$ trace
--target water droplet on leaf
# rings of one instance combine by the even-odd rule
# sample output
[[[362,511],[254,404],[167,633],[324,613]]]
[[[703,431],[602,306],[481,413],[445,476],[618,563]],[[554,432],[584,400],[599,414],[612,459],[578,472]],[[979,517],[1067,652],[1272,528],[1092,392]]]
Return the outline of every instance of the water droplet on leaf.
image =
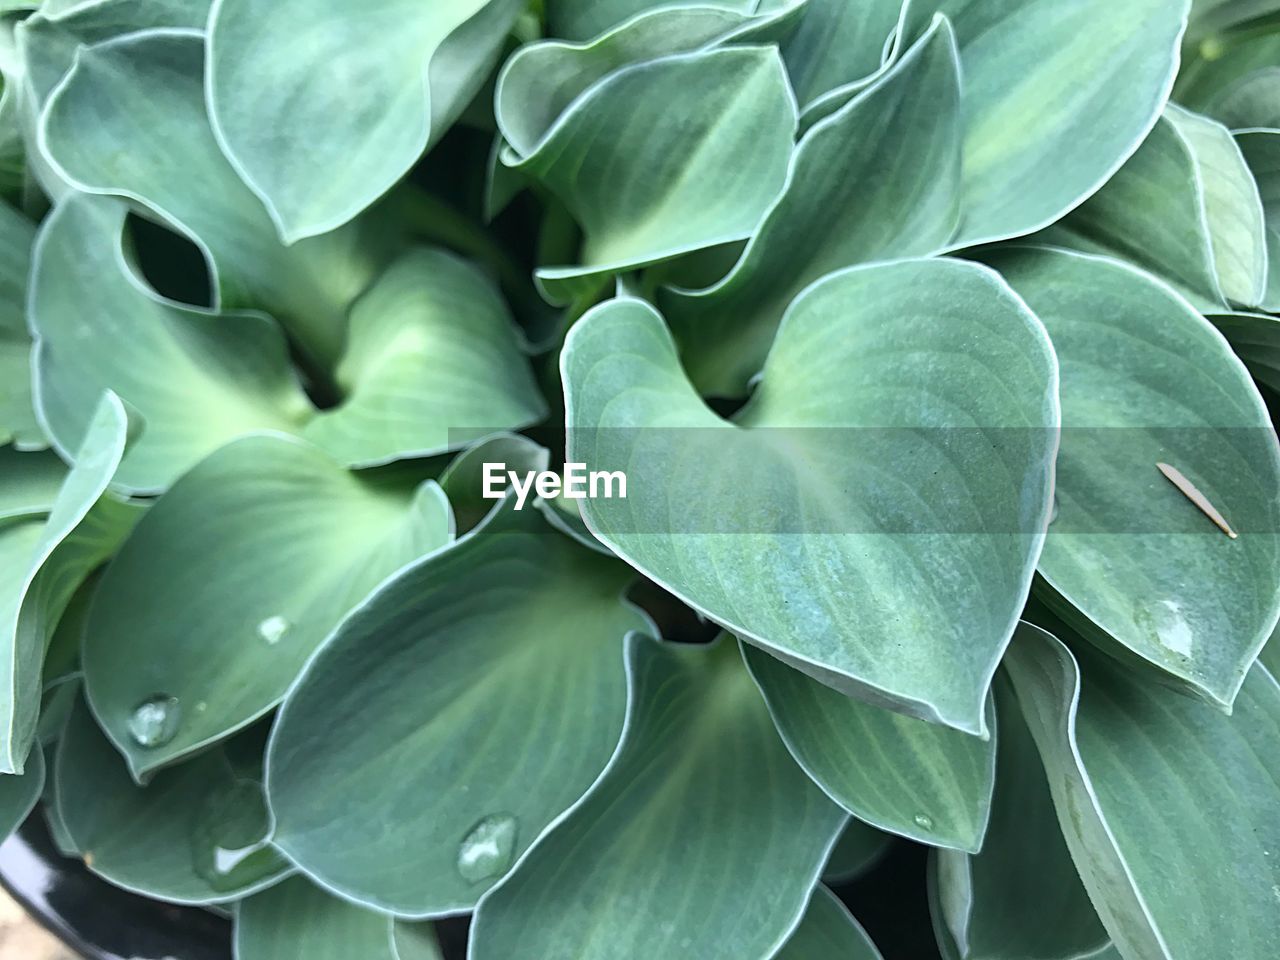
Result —
[[[176,734],[181,718],[181,708],[177,698],[165,695],[156,695],[144,701],[135,708],[128,721],[128,731],[135,743],[144,748],[156,748],[170,742]]]
[[[192,856],[196,871],[217,891],[228,892],[241,889],[277,872],[281,864],[280,857],[269,844],[270,821],[260,784],[250,780],[225,781],[211,793],[197,814],[192,831]]]
[[[500,814],[486,817],[477,823],[460,844],[457,863],[459,873],[467,882],[476,883],[498,876],[507,869],[513,858],[518,826],[516,819],[510,815]]]
[[[287,633],[291,626],[290,621],[281,615],[274,615],[263,620],[258,624],[257,631],[260,637],[270,645],[274,645]]]
[[[920,828],[924,830],[931,830],[934,826],[934,822],[932,818],[926,814],[922,813],[917,813],[913,818],[914,823]]]

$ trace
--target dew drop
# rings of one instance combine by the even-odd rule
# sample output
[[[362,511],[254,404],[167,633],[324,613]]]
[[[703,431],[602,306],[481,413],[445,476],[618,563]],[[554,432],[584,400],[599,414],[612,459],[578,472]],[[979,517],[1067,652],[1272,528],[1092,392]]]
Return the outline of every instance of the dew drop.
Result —
[[[920,828],[924,830],[931,830],[934,826],[934,822],[931,817],[923,813],[917,813],[913,818],[914,823]]]
[[[261,621],[257,627],[258,634],[267,644],[274,645],[287,633],[291,626],[290,621],[281,615],[273,615]]]
[[[156,695],[145,700],[135,708],[128,720],[128,731],[135,743],[144,748],[154,748],[162,746],[171,741],[176,734],[181,717],[181,708],[177,698],[166,695]]]
[[[277,872],[281,865],[279,857],[269,843],[270,822],[260,785],[250,780],[226,781],[212,791],[198,811],[193,826],[191,836],[193,862],[197,873],[217,891],[226,892],[241,889]]]
[[[507,869],[513,859],[518,827],[517,819],[509,815],[499,814],[485,817],[470,830],[460,845],[457,861],[457,868],[463,879],[471,883],[478,883],[499,875]]]

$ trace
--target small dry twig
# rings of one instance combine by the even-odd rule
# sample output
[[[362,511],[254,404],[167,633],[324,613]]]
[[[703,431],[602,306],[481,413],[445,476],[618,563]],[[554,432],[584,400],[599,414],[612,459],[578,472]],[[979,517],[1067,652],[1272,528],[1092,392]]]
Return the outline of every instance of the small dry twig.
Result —
[[[1219,529],[1232,539],[1236,539],[1237,535],[1222,515],[1196,487],[1177,468],[1162,462],[1157,462],[1157,466],[1161,473],[1182,493],[1206,515],[1210,518]]]

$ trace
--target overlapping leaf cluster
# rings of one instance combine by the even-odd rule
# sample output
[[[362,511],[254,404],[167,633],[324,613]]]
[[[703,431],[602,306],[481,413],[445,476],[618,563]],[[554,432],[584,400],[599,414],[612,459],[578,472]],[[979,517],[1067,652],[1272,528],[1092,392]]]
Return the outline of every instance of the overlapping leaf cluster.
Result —
[[[0,723],[0,808],[10,829],[36,804],[59,846],[109,882],[170,903],[234,907],[238,960],[438,957],[430,919],[471,913],[471,960],[652,957],[818,960],[881,955],[828,887],[865,873],[895,836],[932,847],[927,888],[939,952],[948,959],[1271,960],[1280,944],[1280,690],[1274,629],[1280,613],[1280,453],[1264,397],[1280,383],[1280,5],[1262,0],[833,0],[367,0],[36,0],[3,4],[0,30]],[[546,470],[555,456],[627,472],[628,499],[514,506],[481,498],[483,463]],[[1225,537],[1155,467],[1174,464],[1240,533]],[[675,626],[696,616],[725,632],[697,643]]]

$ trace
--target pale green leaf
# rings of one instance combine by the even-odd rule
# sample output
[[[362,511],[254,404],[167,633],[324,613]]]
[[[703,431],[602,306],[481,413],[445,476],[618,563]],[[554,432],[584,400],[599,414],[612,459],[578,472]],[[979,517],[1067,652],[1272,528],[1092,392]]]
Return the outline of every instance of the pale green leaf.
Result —
[[[973,733],[982,732],[987,687],[1025,599],[1049,514],[1050,475],[1058,422],[1056,365],[1042,326],[994,273],[958,260],[921,260],[856,268],[832,274],[797,299],[784,319],[754,398],[730,423],[718,417],[697,396],[681,368],[671,336],[652,307],[626,298],[599,306],[572,329],[561,359],[566,392],[569,460],[628,474],[628,498],[583,500],[582,513],[593,533],[624,559],[711,619],[844,693]]]
[[[394,233],[385,222],[368,218],[330,234],[289,246],[282,245],[267,212],[220,151],[206,114],[204,90],[204,35],[196,30],[154,29],[135,33],[80,49],[73,68],[51,95],[40,120],[40,144],[63,175],[80,190],[130,197],[190,237],[205,254],[213,279],[215,306],[262,308],[278,318],[306,356],[321,368],[334,363],[344,345],[347,307],[383,268]]]
[[[1232,129],[1280,126],[1280,108],[1276,99],[1277,90],[1280,86],[1280,30],[1244,30],[1237,34],[1206,37],[1191,50],[1179,74],[1173,95],[1178,103],[1214,118]]]
[[[185,904],[229,903],[273,884],[290,872],[289,866],[268,843],[269,818],[259,783],[238,777],[223,751],[216,750],[159,774],[146,786],[138,786],[119,756],[99,730],[83,700],[72,710],[58,747],[54,769],[59,819],[88,868],[119,887],[156,899]]]
[[[476,94],[497,59],[507,33],[523,6],[520,0],[374,0],[359,7],[333,0],[217,0],[210,18],[209,106],[219,138],[228,156],[265,204],[287,243],[326,232],[352,219],[400,179],[430,144],[439,139]]]
[[[516,513],[509,504],[457,545],[404,571],[370,598],[321,650],[290,693],[276,725],[269,754],[268,790],[276,822],[275,841],[306,873],[345,896],[401,915],[422,917],[467,911],[555,818],[580,797],[603,769],[618,741],[626,705],[622,639],[630,630],[651,629],[646,617],[620,599],[632,572],[621,563],[605,561],[548,527],[531,505]],[[334,713],[362,717],[338,742],[330,734]]]
[[[780,951],[773,955],[774,960],[882,960],[881,955],[859,923],[845,907],[826,887],[818,886],[815,890],[800,925]]]
[[[1259,304],[1267,292],[1268,257],[1263,209],[1258,187],[1235,140],[1227,129],[1217,122],[1171,104],[1166,109],[1166,115],[1189,146],[1195,159],[1215,265],[1221,288],[1228,299],[1250,307]]]
[[[850,82],[864,78],[880,69],[887,44],[898,23],[902,0],[811,0],[805,5],[798,27],[780,46],[801,108],[806,108],[823,95]]]
[[[686,7],[712,7],[745,15],[753,12],[759,4],[758,0],[547,0],[548,35],[573,41],[589,41],[633,18],[653,9]]]
[[[261,314],[222,314],[186,307],[160,298],[138,280],[123,251],[124,204],[111,199],[74,194],[58,206],[43,223],[35,248],[30,321],[36,338],[37,410],[55,446],[68,456],[80,443],[101,392],[112,389],[141,417],[142,434],[126,455],[116,480],[124,488],[141,492],[158,492],[210,452],[238,436],[263,428],[294,432],[313,410],[289,366],[284,339],[275,324]]]
[[[856,817],[884,830],[928,844],[977,852],[986,829],[995,773],[996,746],[993,709],[988,705],[986,722],[993,735],[988,741],[939,725],[894,713],[846,696],[752,647],[743,647],[746,661],[766,700],[781,735],[796,760],[832,798]]]
[[[34,742],[43,686],[42,664],[56,625],[83,579],[110,556],[136,519],[136,511],[106,493],[124,453],[128,426],[126,413],[116,396],[105,395],[92,419],[83,442],[36,539],[25,554],[25,573],[19,580],[5,578],[14,589],[0,601],[0,772],[22,772],[22,763]],[[5,564],[20,567],[20,551],[6,557]],[[21,527],[28,535],[31,531],[30,521]]]
[[[484,497],[484,467],[485,463],[506,464],[506,469],[524,475],[531,471],[536,473],[548,470],[549,454],[547,450],[528,438],[517,434],[499,433],[460,452],[440,475],[439,481],[453,509],[458,534],[462,534],[470,531],[489,515],[500,508],[501,501]]]
[[[995,684],[1000,733],[995,791],[990,824],[981,852],[975,856],[948,849],[937,850],[931,864],[930,903],[935,929],[949,960],[1084,960],[1110,943],[1080,880],[1060,830],[1045,775],[1033,741],[1006,679]]]
[[[343,463],[364,467],[402,457],[428,456],[457,448],[496,431],[523,428],[546,417],[546,405],[538,391],[509,311],[491,281],[476,267],[441,249],[413,249],[398,259],[353,308],[346,351],[336,370],[337,383],[347,399],[335,409],[320,412],[304,429],[303,435]]]
[[[82,657],[87,696],[104,728],[140,777],[240,730],[275,706],[321,641],[383,578],[450,541],[449,506],[435,483],[393,485],[369,475],[351,473],[311,446],[284,436],[246,436],[218,450],[179,480],[149,511],[104,574],[89,614]],[[157,696],[176,699],[180,718],[169,740],[142,744],[130,733],[136,708]]]
[[[1062,432],[1055,491],[1057,511],[1038,568],[1049,588],[1045,600],[1109,653],[1157,666],[1167,679],[1219,705],[1229,706],[1249,666],[1280,616],[1280,505],[1280,450],[1263,402],[1244,367],[1221,335],[1168,287],[1122,262],[1045,249],[1024,249],[1001,255],[992,261],[1047,327],[1061,366]],[[1191,481],[1242,536],[1231,540],[1157,469],[1158,462],[1173,466]]]
[[[1118,256],[1161,276],[1200,309],[1222,311],[1226,302],[1215,264],[1202,180],[1193,147],[1169,119],[1162,117],[1140,148],[1100,190],[1059,223],[1036,235],[1038,240],[1090,253]]]
[[[1173,82],[1189,0],[911,0],[903,30],[908,39],[918,35],[937,11],[951,17],[959,44],[963,83],[965,216],[958,241],[967,245],[1026,234],[1052,223],[1098,189],[1138,147],[1161,114]]]
[[[1265,311],[1280,312],[1280,130],[1251,130],[1236,134],[1236,140],[1257,185],[1264,212],[1268,258],[1267,289],[1260,305]],[[1276,97],[1280,101],[1280,91]]]
[[[605,77],[572,103],[529,156],[503,158],[545,185],[572,213],[585,233],[580,265],[542,267],[537,275],[545,292],[562,303],[589,285],[603,283],[610,275],[749,236],[784,184],[797,121],[796,106],[776,48],[743,46],[668,56],[622,68]]]
[[[662,6],[642,13],[591,42],[547,41],[524,45],[505,63],[496,87],[494,116],[506,142],[520,157],[532,154],[560,115],[595,83],[617,69],[667,55],[698,50],[730,35],[753,21],[748,13],[718,6],[691,5],[687,6]]]
[[[32,402],[30,353],[31,341],[26,322],[26,293],[34,230],[33,224],[6,204],[0,201],[0,448],[11,443],[23,450],[41,449],[49,445],[36,419]]]
[[[303,878],[293,877],[246,899],[237,908],[235,919],[234,960],[282,960],[288,956],[309,960],[399,960],[393,937],[395,922],[391,916],[374,912],[333,897]]]
[[[730,637],[709,646],[668,645],[633,633],[627,640],[628,710],[623,739],[604,773],[588,793],[540,838],[506,878],[480,901],[471,930],[471,960],[573,956],[618,960],[637,956],[770,957],[794,931],[845,816],[804,774],[787,753]]]
[[[794,152],[785,187],[728,277],[703,290],[665,289],[658,300],[679,341],[693,382],[704,392],[738,395],[760,368],[788,303],[808,285],[832,270],[864,262],[930,254],[946,246],[959,222],[960,141],[959,78],[953,38],[945,20],[941,20],[889,73],[830,118],[810,129]]]
[[[1068,649],[1051,635],[1028,625],[1021,629],[1005,662],[1045,766],[1060,825],[1093,904],[1126,960],[1202,960],[1207,957],[1270,960],[1280,939],[1280,812],[1280,687],[1261,665],[1252,670],[1238,697],[1232,717],[1157,685],[1139,682],[1120,666],[1078,644],[1074,650],[1086,667],[1083,674]]]

